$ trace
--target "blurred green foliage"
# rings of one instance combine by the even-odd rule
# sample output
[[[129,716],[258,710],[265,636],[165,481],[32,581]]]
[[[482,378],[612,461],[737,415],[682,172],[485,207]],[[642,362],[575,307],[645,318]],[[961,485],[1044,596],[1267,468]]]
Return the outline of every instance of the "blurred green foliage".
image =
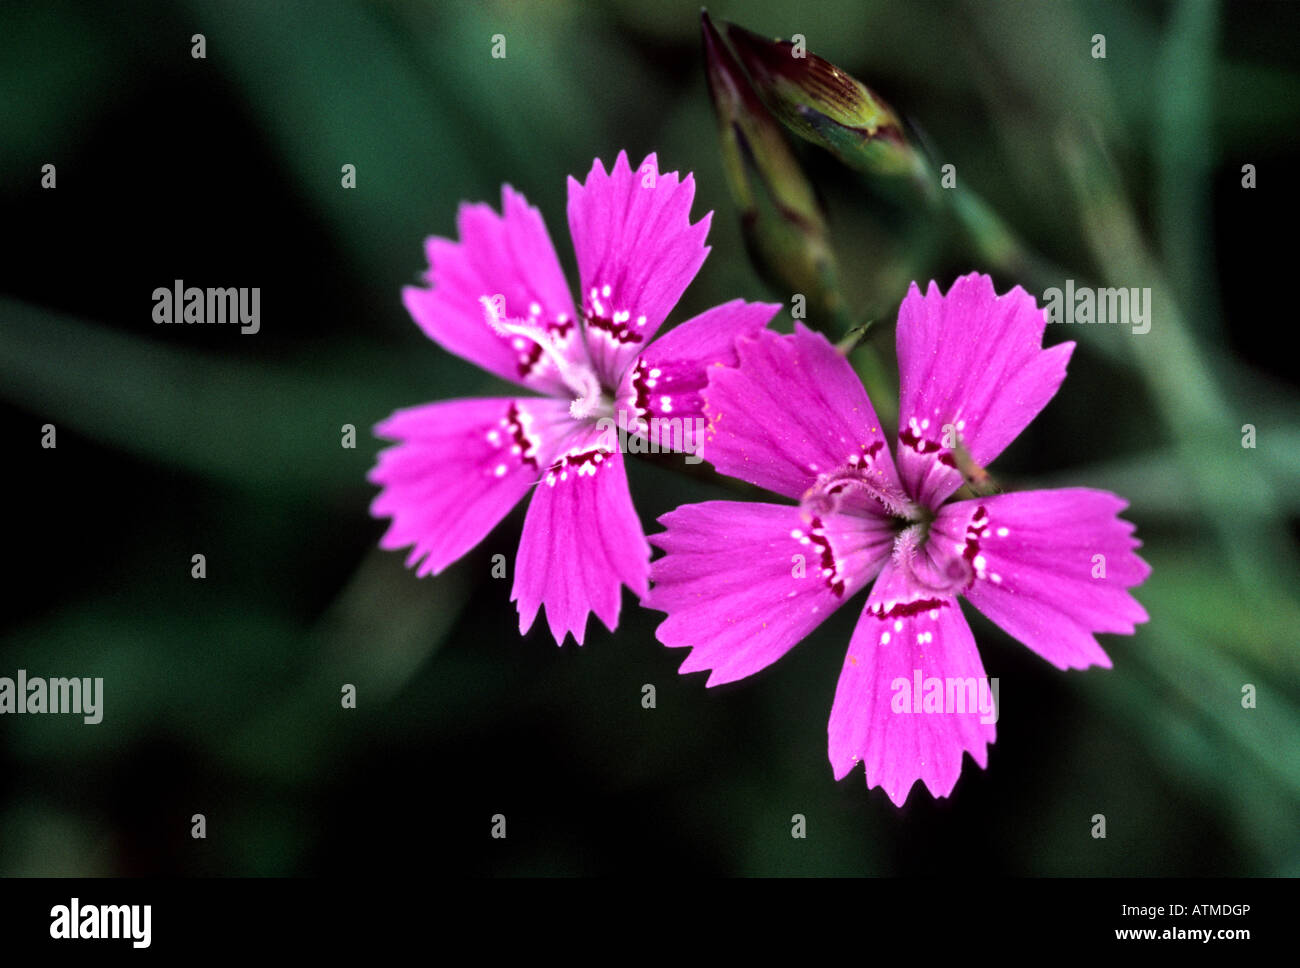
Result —
[[[539,206],[570,272],[564,181],[622,149],[697,175],[696,215],[715,208],[710,256],[674,319],[733,297],[790,299],[751,270],[725,180],[700,47],[698,4],[679,2],[143,2],[114,6],[50,0],[6,4],[0,15],[0,199],[8,243],[0,277],[0,395],[12,528],[0,672],[105,677],[105,723],[50,716],[0,720],[0,872],[7,874],[600,873],[664,870],[718,873],[1300,874],[1300,709],[1296,538],[1300,504],[1300,404],[1293,365],[1274,345],[1291,251],[1263,235],[1295,177],[1300,6],[1277,3],[927,2],[728,3],[710,13],[770,36],[792,34],[881,93],[1037,262],[1084,284],[1153,287],[1156,321],[1141,338],[1120,327],[1048,328],[1080,343],[1060,395],[994,468],[1010,486],[1090,485],[1126,495],[1154,573],[1137,594],[1152,616],[1133,638],[1102,637],[1116,668],[1063,675],[973,615],[986,669],[1001,680],[1005,706],[986,772],[967,762],[953,798],[935,803],[916,789],[902,812],[855,775],[836,785],[825,757],[825,722],[857,601],[760,677],[711,691],[653,638],[657,618],[627,597],[617,636],[590,625],[587,646],[556,649],[542,626],[520,640],[507,582],[490,578],[492,554],[514,555],[522,508],[444,576],[418,581],[378,545],[365,475],[379,447],[367,430],[396,407],[503,388],[423,339],[398,297],[424,268],[423,237],[453,234],[461,200],[496,200],[507,181]],[[851,315],[878,318],[864,350],[892,359],[893,315],[909,281],[994,270],[1000,287],[1042,284],[987,264],[942,215],[886,197],[806,145],[800,157],[821,193]],[[263,288],[262,334],[153,328],[149,293],[172,280]],[[628,476],[643,520],[726,491],[645,462]],[[509,816],[508,841],[487,837],[494,812]],[[43,163],[58,164],[57,191],[38,188]],[[207,814],[208,840],[189,839],[191,814]],[[37,446],[45,422],[59,426],[57,451]],[[339,709],[343,682],[358,685],[358,709]],[[207,554],[208,579],[189,578],[192,553]],[[791,814],[808,817],[808,840],[790,839]],[[1092,814],[1107,815],[1108,839],[1089,836]],[[357,189],[340,189],[342,164],[357,165]],[[338,445],[344,423],[358,427],[357,450]],[[657,709],[641,708],[642,684],[657,685]],[[1259,188],[1240,187],[1245,163],[1258,166]],[[189,57],[196,32],[207,36],[207,60]],[[1244,683],[1258,688],[1257,709],[1242,709]],[[1106,35],[1107,59],[1091,57],[1093,34]],[[1257,447],[1242,448],[1242,425],[1257,427]],[[490,57],[493,35],[505,35],[507,57]]]

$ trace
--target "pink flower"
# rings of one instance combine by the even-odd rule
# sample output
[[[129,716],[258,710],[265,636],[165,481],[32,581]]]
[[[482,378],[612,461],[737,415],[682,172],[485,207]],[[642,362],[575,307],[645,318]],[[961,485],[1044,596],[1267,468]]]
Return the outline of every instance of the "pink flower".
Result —
[[[380,545],[387,550],[411,546],[407,561],[421,575],[440,572],[471,549],[534,487],[515,564],[512,599],[518,602],[521,633],[528,632],[542,604],[557,644],[571,631],[580,645],[592,610],[612,630],[617,624],[622,584],[641,597],[647,592],[650,550],[630,498],[622,456],[604,419],[636,432],[650,420],[699,417],[706,365],[735,363],[734,340],[763,328],[779,306],[734,300],[707,311],[655,340],[655,335],[704,260],[710,214],[692,225],[689,214],[694,192],[693,177],[659,173],[653,153],[633,172],[623,152],[608,174],[597,158],[584,184],[568,181],[568,215],[581,281],[581,312],[577,312],[541,215],[508,185],[503,187],[501,215],[484,204],[462,204],[458,214],[459,241],[431,237],[427,242],[429,288],[407,287],[403,301],[422,331],[445,349],[537,395],[439,402],[397,411],[375,428],[377,435],[400,443],[382,452],[368,479],[382,487],[371,513],[393,519]]]
[[[647,606],[668,613],[657,633],[664,645],[693,648],[680,671],[710,670],[709,686],[750,676],[779,658],[875,578],[842,668],[829,721],[829,757],[837,780],[863,761],[868,787],[880,786],[900,806],[918,778],[936,798],[951,793],[966,750],[983,769],[995,720],[976,706],[986,676],[957,595],[1060,669],[1111,666],[1094,633],[1131,633],[1148,615],[1128,591],[1149,575],[1131,525],[1116,516],[1127,504],[1114,494],[1086,489],[1041,490],[949,502],[964,481],[958,467],[965,455],[984,467],[1002,452],[1056,394],[1074,344],[1040,348],[1046,320],[1032,297],[1017,287],[999,298],[988,276],[972,274],[957,280],[945,297],[932,282],[924,296],[914,283],[900,309],[897,336],[901,391],[897,464],[865,391],[847,361],[821,336],[801,328],[788,337],[765,331],[738,342],[739,366],[712,371],[704,397],[710,424],[706,454],[718,470],[798,501],[800,506],[716,501],[680,507],[659,519],[668,529],[650,539],[667,553],[654,563]]]

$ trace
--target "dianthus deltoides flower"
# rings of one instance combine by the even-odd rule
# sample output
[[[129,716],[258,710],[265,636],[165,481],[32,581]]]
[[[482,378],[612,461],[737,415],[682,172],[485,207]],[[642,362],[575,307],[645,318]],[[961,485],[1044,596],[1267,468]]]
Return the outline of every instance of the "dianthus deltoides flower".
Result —
[[[801,327],[785,337],[766,330],[738,343],[739,366],[712,370],[704,396],[710,424],[705,453],[718,470],[798,501],[798,506],[717,501],[680,507],[659,519],[668,529],[650,537],[667,554],[653,563],[649,607],[668,613],[657,634],[666,646],[694,647],[680,671],[711,670],[708,686],[745,678],[775,661],[875,578],[842,667],[829,721],[829,759],[838,780],[862,760],[869,788],[879,785],[901,807],[917,778],[938,798],[952,792],[966,750],[983,769],[996,719],[976,709],[976,687],[986,676],[958,595],[1059,669],[1111,666],[1094,633],[1131,633],[1148,615],[1127,590],[1149,575],[1131,525],[1116,516],[1127,504],[1114,494],[1088,489],[1042,490],[950,501],[963,482],[964,459],[984,467],[1000,454],[1056,394],[1074,343],[1041,349],[1045,315],[1019,286],[999,298],[989,277],[973,274],[958,279],[945,296],[932,282],[924,296],[914,283],[900,309],[897,332],[901,400],[896,463],[866,393],[848,362],[821,336]]]
[[[584,185],[569,178],[567,212],[581,280],[581,312],[577,312],[541,214],[506,184],[500,216],[485,204],[462,204],[458,214],[459,241],[431,237],[427,243],[429,288],[406,287],[404,304],[426,335],[455,354],[538,395],[454,400],[399,410],[375,428],[377,435],[400,443],[381,452],[369,479],[382,487],[371,513],[393,519],[380,544],[385,550],[412,546],[407,562],[420,576],[440,572],[471,549],[535,486],[520,540],[511,599],[518,602],[521,633],[529,630],[541,605],[557,645],[571,632],[580,645],[592,610],[612,630],[617,623],[622,583],[643,598],[647,590],[650,549],[633,506],[612,420],[626,432],[644,434],[654,419],[663,423],[700,417],[706,366],[735,363],[734,340],[763,328],[779,306],[732,300],[653,338],[704,260],[711,213],[692,225],[693,177],[659,172],[653,153],[634,172],[622,152],[608,174],[597,158]],[[665,431],[658,445],[682,439]]]

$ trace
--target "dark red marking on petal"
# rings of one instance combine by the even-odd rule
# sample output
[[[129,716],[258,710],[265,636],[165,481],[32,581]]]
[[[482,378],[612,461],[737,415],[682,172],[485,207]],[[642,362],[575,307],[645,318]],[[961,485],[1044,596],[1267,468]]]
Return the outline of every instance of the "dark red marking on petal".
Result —
[[[553,486],[560,480],[567,480],[570,472],[579,477],[594,475],[611,455],[610,451],[598,447],[564,454],[549,466],[544,476],[545,483],[549,486]]]
[[[531,342],[526,355],[521,361],[518,366],[518,373],[521,378],[525,378],[530,375],[536,365],[543,355],[543,351],[540,345],[535,342]]]
[[[627,322],[615,323],[612,319],[596,314],[590,310],[586,310],[585,317],[588,328],[607,333],[611,339],[620,344],[635,344],[643,342],[643,336],[632,331]]]
[[[651,392],[647,382],[650,369],[644,358],[638,358],[633,375],[632,384],[635,391],[634,407],[638,418],[646,416],[650,409],[650,398]]]
[[[940,450],[941,446],[938,442],[926,440],[909,427],[899,432],[899,441],[920,454],[933,453]]]
[[[608,452],[601,449],[595,449],[576,453],[567,454],[552,465],[552,470],[562,467],[571,468],[579,468],[589,465],[598,465],[608,456]]]
[[[522,378],[528,377],[540,361],[543,355],[542,347],[535,341],[529,341],[529,345],[525,355],[518,365],[518,375]],[[559,340],[564,340],[575,325],[573,319],[557,319],[545,324],[545,330]]]
[[[535,471],[540,469],[532,452],[534,445],[525,432],[520,418],[520,412],[516,403],[511,403],[506,416],[506,425],[512,440],[518,447],[521,460],[524,464],[531,466]]]
[[[940,608],[947,607],[951,604],[950,601],[939,599],[918,599],[913,601],[896,603],[886,611],[883,603],[877,602],[872,605],[869,610],[874,616],[882,620],[907,617]]]
[[[819,549],[821,568],[823,572],[828,570],[832,573],[825,577],[829,588],[836,597],[842,597],[845,589],[843,578],[838,575],[838,565],[829,541],[825,534],[823,522],[818,516],[811,519],[811,532],[809,536],[810,543]]]
[[[985,507],[979,506],[967,526],[965,538],[965,547],[963,551],[963,558],[971,564],[980,552],[980,539],[988,534],[990,520]]]
[[[951,452],[944,450],[941,443],[923,438],[909,426],[899,433],[899,443],[905,445],[920,454],[930,454],[942,451],[936,458],[937,462],[955,470],[959,470],[956,460]]]

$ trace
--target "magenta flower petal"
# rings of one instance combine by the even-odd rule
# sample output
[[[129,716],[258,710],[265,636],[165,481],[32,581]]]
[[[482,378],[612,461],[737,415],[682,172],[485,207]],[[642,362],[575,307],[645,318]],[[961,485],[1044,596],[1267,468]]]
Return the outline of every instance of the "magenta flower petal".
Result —
[[[652,564],[653,590],[643,604],[670,615],[658,628],[657,637],[666,646],[693,648],[678,671],[685,673],[710,669],[709,686],[744,678],[776,661],[875,576],[889,554],[894,534],[885,518],[835,515],[814,527],[801,520],[799,508],[760,503],[714,501],[680,507],[658,519],[668,530],[651,536],[651,542],[668,553]]]
[[[633,171],[624,152],[620,152],[609,174],[597,158],[584,184],[569,178],[568,217],[580,274],[582,307],[586,323],[588,348],[599,376],[608,384],[618,384],[625,368],[651,340],[701,266],[709,249],[704,244],[712,213],[691,225],[690,210],[694,193],[693,175],[679,180],[677,173],[659,173],[655,154],[650,155]]]
[[[680,670],[713,669],[709,684],[743,678],[781,657],[845,597],[879,573],[851,642],[828,723],[828,754],[837,780],[863,761],[868,787],[880,786],[900,806],[918,778],[936,798],[952,793],[967,751],[982,769],[995,736],[997,681],[988,681],[959,602],[961,594],[1008,632],[1061,668],[1110,665],[1094,636],[1100,632],[1131,634],[1148,616],[1128,591],[1149,575],[1130,524],[1117,517],[1126,504],[1113,494],[1083,489],[1012,494],[944,504],[961,483],[965,455],[981,465],[991,462],[1048,402],[1059,387],[1073,343],[1042,350],[1045,316],[1019,288],[999,298],[987,276],[959,278],[945,297],[932,283],[924,297],[914,284],[900,311],[898,333],[902,395],[897,472],[871,406],[851,366],[824,339],[800,327],[789,337],[766,332],[737,341],[737,366],[710,368],[703,398],[710,425],[704,454],[720,471],[799,500],[798,508],[719,502],[684,506],[661,518],[668,531],[651,539],[668,553],[652,565],[654,587],[645,604],[668,613],[658,632],[662,643],[694,649]],[[789,535],[819,553],[821,586],[808,591],[784,567],[791,546],[783,529],[794,516],[807,526]]]
[[[542,398],[515,399],[462,399],[399,410],[375,428],[376,436],[401,442],[381,452],[367,479],[384,488],[372,503],[371,514],[392,519],[380,547],[389,550],[412,546],[406,563],[421,575],[440,572],[483,539],[529,489],[570,420],[562,403]]]
[[[568,212],[584,290],[581,314],[575,312],[556,254],[540,214],[509,186],[503,187],[501,215],[484,204],[463,204],[458,213],[458,240],[428,239],[428,288],[407,287],[403,301],[424,332],[453,353],[546,396],[532,401],[459,401],[399,412],[377,429],[401,444],[383,452],[369,479],[384,487],[371,512],[394,519],[381,544],[386,548],[413,546],[409,559],[422,574],[442,569],[478,542],[531,486],[536,486],[521,538],[512,599],[518,602],[522,631],[528,631],[542,606],[558,643],[571,631],[581,644],[590,610],[612,629],[617,623],[622,583],[643,598],[647,591],[650,549],[631,503],[617,428],[650,435],[650,449],[699,449],[703,432],[700,398],[708,365],[735,363],[734,338],[762,327],[778,307],[736,301],[706,312],[655,344],[652,339],[705,257],[709,215],[692,225],[693,178],[660,173],[653,153],[633,173],[623,152],[608,173],[597,158],[584,185],[570,178]],[[640,424],[647,417],[660,417],[659,427]]]
[[[619,399],[625,411],[639,419],[703,418],[702,391],[706,385],[708,369],[715,366],[734,366],[737,362],[735,340],[759,333],[780,308],[780,304],[750,303],[737,299],[717,306],[675,327],[648,347],[625,373]]]
[[[528,509],[521,538],[511,599],[518,602],[521,634],[530,630],[540,606],[545,603],[547,623],[558,645],[562,644],[570,631],[579,645],[583,643],[588,613],[593,611],[612,632],[617,623],[623,583],[641,598],[647,593],[650,549],[633,506],[627,482],[623,454],[608,446],[607,434],[584,425],[570,432],[562,450],[544,471]]]
[[[970,602],[1001,628],[1061,669],[1112,665],[1094,636],[1098,632],[1133,634],[1136,623],[1148,621],[1147,613],[1128,591],[1148,577],[1151,568],[1134,552],[1141,544],[1133,535],[1134,526],[1116,516],[1128,503],[1111,493],[1081,488],[1022,492],[945,505],[932,527],[932,533],[955,546],[962,543],[975,571],[975,580],[965,593]]]
[[[958,441],[979,465],[986,466],[1008,446],[1054,396],[1063,379],[1073,342],[1041,349],[1046,317],[1033,298],[1018,286],[998,297],[990,277],[973,273],[956,280],[945,296],[932,281],[924,297],[914,282],[900,308],[897,335],[900,381],[899,470],[909,495],[934,510],[962,484],[951,445]]]
[[[764,329],[756,338],[737,341],[739,361],[737,368],[710,368],[704,397],[711,426],[704,453],[720,472],[798,500],[822,475],[835,473],[852,462],[855,473],[869,474],[881,488],[902,493],[879,420],[856,373],[825,337],[798,324],[793,335],[780,335]]]
[[[960,774],[963,752],[969,752],[982,769],[987,763],[987,745],[995,741],[995,714],[980,713],[981,695],[991,712],[993,695],[968,624],[955,598],[921,592],[892,561],[883,568],[854,632],[836,690],[828,727],[828,753],[836,780],[845,777],[860,760],[864,765],[868,789],[879,785],[897,807],[903,805],[914,782],[920,779],[935,798],[950,795]]]
[[[486,322],[481,297],[504,296],[503,316],[526,320],[546,330],[575,358],[585,360],[571,296],[555,250],[539,212],[508,185],[502,188],[502,215],[497,215],[486,203],[462,204],[458,214],[459,242],[434,237],[425,243],[430,266],[426,276],[432,288],[406,287],[403,291],[404,304],[422,330],[445,349],[499,376],[545,393],[561,393],[565,389],[550,359],[535,342],[522,335],[501,336]]]

